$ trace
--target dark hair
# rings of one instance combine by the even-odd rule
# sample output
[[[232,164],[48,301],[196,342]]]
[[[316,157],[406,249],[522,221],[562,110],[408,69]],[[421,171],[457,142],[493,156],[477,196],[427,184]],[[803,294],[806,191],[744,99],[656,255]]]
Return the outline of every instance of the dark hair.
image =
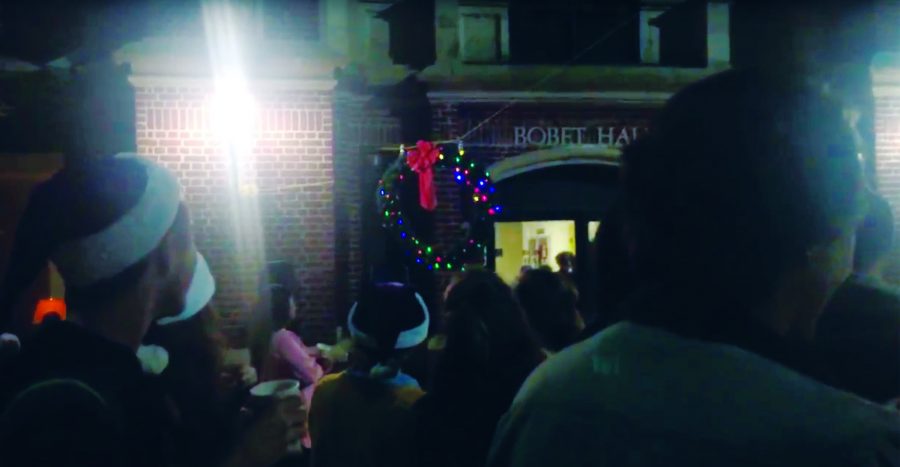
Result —
[[[578,296],[576,291],[572,285],[558,274],[549,271],[539,270],[533,270],[525,272],[515,289],[515,297],[523,310],[531,327],[546,348],[553,351],[558,351],[576,342],[580,330],[578,313],[576,306]]]
[[[273,331],[279,329],[286,327],[291,320],[290,311],[292,294],[288,289],[280,285],[273,285],[270,289],[270,294],[269,311],[271,315]]]
[[[613,207],[603,218],[602,223],[593,242],[592,248],[594,272],[593,276],[596,280],[594,289],[596,309],[591,328],[598,330],[616,322],[625,316],[620,306],[634,289],[634,272],[630,261],[624,226],[624,215],[622,202],[615,202]]]
[[[511,289],[495,273],[487,271],[471,271],[464,274],[451,290],[444,305],[447,311],[446,334],[446,346],[440,358],[435,375],[434,389],[439,392],[459,390],[460,386],[483,380],[487,385],[502,386],[508,391],[514,392],[528,374],[542,359],[540,348],[526,323],[524,315],[516,302]]]
[[[868,200],[868,213],[856,232],[856,244],[854,262],[854,270],[858,272],[866,272],[870,270],[883,258],[889,253],[893,246],[894,234],[894,217],[891,205],[885,198],[875,193],[869,193]]]
[[[265,267],[260,273],[259,292],[261,295],[267,293],[272,286],[280,286],[284,288],[292,294],[297,294],[299,285],[296,276],[296,272],[293,264],[285,260],[274,260],[268,262]]]
[[[563,251],[565,252],[561,252],[555,256],[555,260],[558,265],[563,265],[563,263],[567,263],[571,265],[574,261],[575,257],[574,253],[567,251]]]
[[[146,168],[139,162],[132,159],[107,158],[74,168],[65,168],[33,190],[24,213],[17,227],[13,250],[0,293],[0,328],[8,321],[12,309],[22,293],[43,269],[55,248],[62,243],[94,234],[111,225],[135,205],[144,191],[147,181]],[[103,303],[118,297],[135,286],[147,267],[149,256],[114,276],[85,287],[66,287],[67,305],[76,310],[88,308],[88,304]],[[173,229],[188,229],[186,211],[181,207]]]
[[[660,283],[691,294],[697,293],[717,301],[738,301],[750,307],[770,298],[783,273],[805,262],[809,248],[828,241],[856,225],[860,208],[861,169],[852,133],[843,118],[841,106],[812,85],[752,71],[727,71],[689,86],[670,99],[647,134],[625,149],[623,156],[623,180],[629,232],[634,234],[637,273],[642,283]]]
[[[274,333],[281,329],[286,328],[299,334],[299,311],[296,319],[292,319],[290,315],[291,299],[294,295],[289,288],[276,281],[269,282],[272,277],[272,270],[268,267],[262,271],[264,284],[271,284],[261,291],[250,319],[249,330],[249,342],[253,367],[262,368],[266,357],[270,352],[271,340]]]

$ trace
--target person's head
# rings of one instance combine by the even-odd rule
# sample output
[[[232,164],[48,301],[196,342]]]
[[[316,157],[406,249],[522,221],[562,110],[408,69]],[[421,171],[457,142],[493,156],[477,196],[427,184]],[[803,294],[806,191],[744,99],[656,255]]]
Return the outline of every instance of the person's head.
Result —
[[[284,260],[274,260],[268,262],[260,274],[260,292],[264,291],[271,286],[279,286],[283,287],[293,294],[298,287],[298,282],[296,272],[294,266],[291,262]]]
[[[3,363],[4,363],[16,355],[17,355],[21,348],[21,343],[17,336],[7,333],[0,333],[0,368],[2,368]]]
[[[659,284],[688,296],[716,301],[706,308],[723,307],[761,319],[780,332],[797,331],[809,336],[829,294],[850,274],[854,234],[863,206],[861,169],[851,131],[843,118],[841,106],[821,92],[821,88],[783,77],[768,76],[756,71],[728,71],[691,85],[672,98],[658,116],[650,132],[625,149],[623,156],[623,180],[629,236],[634,243],[638,278],[642,283]]]
[[[856,231],[856,241],[854,259],[854,271],[860,274],[876,276],[880,275],[883,264],[893,246],[894,234],[894,218],[891,204],[883,197],[874,193],[869,193],[868,211],[865,218]]]
[[[271,315],[272,325],[274,330],[285,328],[293,320],[297,319],[297,311],[292,293],[285,287],[278,284],[273,284],[269,290],[269,311]]]
[[[539,270],[533,270],[525,273],[515,288],[515,296],[524,312],[529,324],[539,338],[543,347],[554,352],[561,350],[577,341],[578,335],[585,326],[576,307],[578,295],[573,286],[556,273]]]
[[[532,266],[528,265],[524,265],[520,267],[519,272],[517,278],[517,280],[521,280],[521,279],[525,274],[534,269]]]
[[[504,367],[510,367],[516,364],[515,360],[532,358],[538,347],[509,286],[492,271],[471,271],[464,274],[448,295],[445,305],[447,318],[446,325],[447,344],[442,359],[445,374],[449,365],[455,371],[475,372],[485,376],[504,371]],[[456,377],[444,374],[443,377]]]
[[[354,342],[355,351],[363,357],[358,363],[374,379],[390,378],[398,373],[404,357],[412,350],[420,346],[427,338],[430,319],[429,311],[422,297],[410,287],[399,283],[378,283],[364,286],[358,301],[353,305],[347,319],[347,325]]]
[[[69,316],[87,326],[120,331],[127,329],[131,343],[136,345],[152,320],[178,314],[185,308],[186,295],[197,260],[190,233],[187,210],[180,200],[180,186],[168,171],[146,160],[131,156],[109,158],[62,170],[34,190],[17,229],[13,252],[3,284],[0,308],[5,319],[18,298],[46,265],[48,259],[55,264],[65,282]]]
[[[555,260],[561,272],[571,272],[574,270],[575,262],[575,255],[571,252],[566,251],[560,253],[556,255]]]

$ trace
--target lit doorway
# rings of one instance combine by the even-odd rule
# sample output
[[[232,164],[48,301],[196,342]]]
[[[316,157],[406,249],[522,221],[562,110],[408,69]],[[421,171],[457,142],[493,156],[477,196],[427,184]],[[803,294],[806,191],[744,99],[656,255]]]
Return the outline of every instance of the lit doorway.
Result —
[[[576,237],[576,222],[572,220],[544,220],[540,221],[508,222],[495,222],[495,266],[497,274],[508,283],[514,283],[522,267],[527,266],[535,268],[546,266],[557,272],[559,268],[554,258],[560,253],[569,252],[578,255]]]

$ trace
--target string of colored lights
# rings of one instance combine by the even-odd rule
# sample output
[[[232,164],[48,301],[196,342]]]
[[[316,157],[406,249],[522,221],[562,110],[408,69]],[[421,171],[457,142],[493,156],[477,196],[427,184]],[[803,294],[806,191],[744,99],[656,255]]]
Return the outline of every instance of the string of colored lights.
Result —
[[[440,152],[434,168],[444,167],[453,169],[453,179],[463,191],[466,198],[472,200],[474,212],[466,237],[450,251],[441,253],[434,246],[417,235],[414,227],[402,210],[399,186],[412,172],[406,161],[407,150],[401,145],[399,158],[388,167],[378,184],[377,193],[378,206],[382,214],[383,224],[386,229],[395,233],[399,242],[404,246],[407,255],[417,264],[430,270],[465,271],[465,261],[474,252],[480,252],[484,260],[487,256],[487,241],[478,235],[485,230],[480,225],[503,210],[492,198],[496,190],[489,173],[482,164],[467,156],[461,142],[455,144],[439,144]]]

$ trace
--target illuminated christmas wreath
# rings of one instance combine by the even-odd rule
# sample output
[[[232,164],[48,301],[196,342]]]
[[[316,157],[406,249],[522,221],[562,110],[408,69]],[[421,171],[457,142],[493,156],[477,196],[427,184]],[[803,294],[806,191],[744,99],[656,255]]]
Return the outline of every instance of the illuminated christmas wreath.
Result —
[[[441,144],[419,141],[414,148],[400,147],[400,157],[388,167],[378,184],[376,202],[385,228],[394,233],[406,251],[406,255],[417,264],[431,270],[464,271],[466,258],[478,250],[483,258],[487,258],[487,234],[491,231],[486,227],[491,217],[501,212],[501,206],[492,201],[495,190],[488,171],[480,164],[467,156],[461,143],[451,144]],[[436,190],[433,179],[435,167],[452,167],[454,180],[462,188],[465,198],[472,201],[472,216],[461,226],[466,232],[461,241],[449,252],[441,252],[418,236],[415,229],[401,208],[400,183],[413,173],[418,174],[419,190],[419,206],[426,211],[432,211],[437,207]]]

